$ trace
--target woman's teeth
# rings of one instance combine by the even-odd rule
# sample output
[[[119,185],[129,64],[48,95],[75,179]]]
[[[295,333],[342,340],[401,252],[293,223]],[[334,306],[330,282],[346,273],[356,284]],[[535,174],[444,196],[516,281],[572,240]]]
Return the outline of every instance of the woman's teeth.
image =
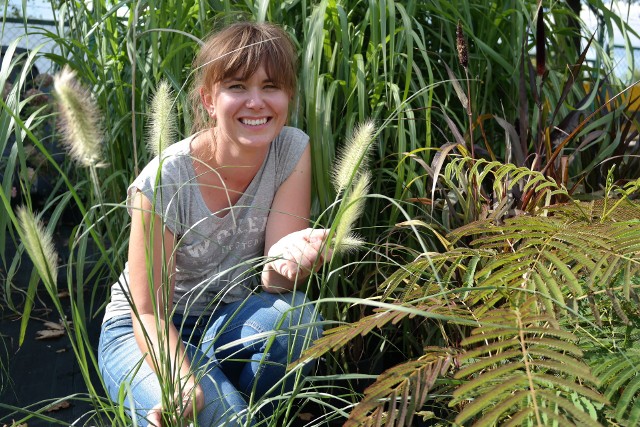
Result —
[[[243,119],[241,120],[243,124],[252,126],[256,126],[265,124],[267,122],[267,118],[263,118],[261,119]]]

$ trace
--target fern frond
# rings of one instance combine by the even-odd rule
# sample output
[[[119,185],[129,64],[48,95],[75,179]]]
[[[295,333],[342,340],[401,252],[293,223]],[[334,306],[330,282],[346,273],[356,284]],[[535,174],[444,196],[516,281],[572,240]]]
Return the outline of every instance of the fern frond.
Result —
[[[640,349],[636,348],[623,349],[618,348],[613,352],[608,351],[590,361],[593,366],[593,373],[602,383],[605,397],[615,403],[614,414],[617,420],[622,421],[628,420],[629,425],[637,425],[640,421]]]
[[[454,351],[441,348],[426,348],[423,356],[415,360],[399,364],[381,374],[375,382],[365,390],[365,396],[352,411],[344,425],[345,427],[368,426],[376,425],[375,421],[387,410],[387,426],[413,426],[412,422],[416,412],[423,406],[437,378],[445,374],[452,364],[455,355]]]
[[[322,337],[316,340],[310,348],[306,349],[298,360],[289,365],[289,369],[292,369],[299,364],[309,360],[317,358],[332,350],[339,349],[358,336],[364,336],[370,333],[375,329],[380,329],[389,323],[396,324],[406,317],[410,318],[419,313],[426,317],[436,317],[440,318],[447,317],[462,319],[469,316],[466,311],[457,307],[449,307],[441,301],[436,300],[432,300],[416,304],[411,305],[411,311],[402,310],[394,310],[378,308],[374,310],[373,314],[363,317],[357,321],[349,324],[339,326],[325,331]]]
[[[479,319],[480,326],[474,329],[471,335],[462,341],[461,345],[468,349],[459,359],[463,366],[454,377],[466,381],[454,391],[452,405],[465,402],[455,421],[461,425],[474,420],[475,425],[494,425],[514,418],[535,425],[547,425],[543,420],[551,414],[565,419],[568,425],[600,425],[573,402],[573,396],[577,395],[589,401],[604,403],[607,399],[587,384],[597,384],[597,379],[586,364],[581,361],[582,351],[574,343],[579,340],[575,335],[559,328],[558,323],[551,316],[541,315],[535,298],[530,298],[518,308],[493,310]]]
[[[457,242],[464,237],[475,237],[471,243],[474,249],[495,253],[493,257],[483,257],[474,268],[476,272],[472,280],[468,277],[464,280],[468,286],[470,281],[475,286],[484,290],[465,300],[468,305],[494,303],[507,295],[512,300],[522,290],[535,294],[547,313],[556,316],[567,315],[576,312],[575,303],[585,299],[593,292],[605,292],[616,283],[624,292],[611,298],[610,306],[626,324],[630,316],[623,303],[636,297],[631,278],[640,275],[640,223],[637,219],[604,223],[579,221],[556,206],[552,217],[521,216],[507,219],[504,224],[496,225],[488,221],[478,221],[455,230],[446,237],[451,241]],[[601,310],[591,304],[595,317],[599,318]],[[481,315],[488,308],[484,307],[475,314]],[[465,263],[466,259],[456,259],[461,263]],[[446,260],[437,265],[446,266]]]
[[[476,187],[491,186],[494,195],[497,200],[502,200],[506,198],[506,192],[517,186],[526,190],[532,189],[537,196],[535,200],[543,200],[545,195],[562,195],[569,199],[570,197],[567,191],[550,178],[539,172],[523,167],[519,167],[512,164],[505,164],[495,161],[490,162],[483,159],[459,158],[453,158],[446,166],[442,175],[441,184],[448,190],[464,193],[468,187],[468,183],[473,182]],[[533,206],[528,210],[533,211]]]

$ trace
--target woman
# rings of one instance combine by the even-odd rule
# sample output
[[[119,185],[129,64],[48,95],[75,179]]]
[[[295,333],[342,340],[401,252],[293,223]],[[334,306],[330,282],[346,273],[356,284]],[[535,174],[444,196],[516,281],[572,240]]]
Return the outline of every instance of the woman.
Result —
[[[296,51],[285,31],[271,24],[237,23],[208,38],[194,62],[196,77],[191,96],[197,129],[192,136],[169,147],[143,170],[128,189],[128,208],[132,218],[127,267],[112,289],[112,298],[106,310],[99,347],[99,365],[111,399],[117,401],[122,392],[130,414],[142,425],[165,426],[177,417],[197,420],[200,426],[236,425],[250,423],[249,403],[284,392],[291,380],[284,381],[286,364],[299,356],[304,347],[321,334],[317,314],[297,287],[325,261],[324,242],[327,230],[309,230],[311,164],[308,137],[302,131],[285,126],[289,105],[296,87]]]

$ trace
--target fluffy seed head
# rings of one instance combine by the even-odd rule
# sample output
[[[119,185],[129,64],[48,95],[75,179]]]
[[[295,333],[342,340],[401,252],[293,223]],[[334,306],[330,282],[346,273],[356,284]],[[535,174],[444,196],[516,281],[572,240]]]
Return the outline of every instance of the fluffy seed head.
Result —
[[[60,128],[63,136],[62,140],[73,159],[85,166],[96,166],[101,156],[101,145],[103,138],[102,126],[100,120],[99,110],[89,91],[76,80],[75,72],[66,65],[61,72],[54,77],[54,93],[58,101],[60,113]]]
[[[349,253],[357,251],[359,249],[366,243],[365,240],[353,233],[351,233],[341,239],[338,245],[336,245],[335,250],[339,253]]]
[[[343,208],[341,207],[334,237],[334,250],[341,252],[352,250],[362,245],[364,242],[352,234],[352,228],[356,222],[363,213],[366,201],[365,197],[368,193],[371,176],[370,171],[360,173],[353,188],[342,202]]]
[[[337,157],[333,173],[333,181],[335,189],[339,193],[349,186],[354,176],[368,164],[371,143],[375,129],[374,121],[366,121],[355,129],[352,135],[348,140],[344,148]]]
[[[157,156],[167,147],[174,142],[176,133],[176,120],[173,105],[173,95],[168,82],[163,80],[157,89],[156,93],[153,97],[150,107],[151,114],[147,132],[147,146],[150,151]]]
[[[468,68],[468,47],[466,39],[464,36],[462,25],[460,21],[458,21],[456,32],[456,45],[458,54],[458,58],[460,63],[463,68]]]
[[[41,278],[47,287],[54,289],[56,288],[57,272],[57,262],[58,256],[55,250],[53,242],[52,235],[46,230],[41,221],[38,220],[31,211],[24,207],[18,207],[17,214],[23,244]]]

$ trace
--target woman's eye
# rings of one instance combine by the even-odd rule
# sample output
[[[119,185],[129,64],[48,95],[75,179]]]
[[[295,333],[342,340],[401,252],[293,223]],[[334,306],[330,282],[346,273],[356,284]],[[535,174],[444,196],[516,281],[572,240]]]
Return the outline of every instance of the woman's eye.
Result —
[[[229,86],[229,89],[239,90],[244,88],[245,87],[241,84],[233,84]]]

